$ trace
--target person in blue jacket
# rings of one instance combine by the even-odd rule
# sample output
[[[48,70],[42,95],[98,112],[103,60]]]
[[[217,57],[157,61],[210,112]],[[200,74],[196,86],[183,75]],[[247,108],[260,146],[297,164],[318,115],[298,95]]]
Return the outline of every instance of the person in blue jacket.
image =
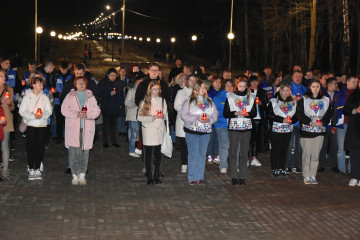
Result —
[[[24,91],[28,89],[29,88],[28,84],[28,80],[29,80],[31,74],[36,72],[37,67],[37,63],[33,60],[30,60],[28,63],[28,68],[29,70],[24,73],[24,77],[21,83],[22,87],[23,92]]]
[[[61,62],[59,71],[55,72],[55,78],[56,82],[55,86],[55,90],[53,93],[55,102],[54,109],[55,114],[56,118],[56,135],[57,137],[56,144],[61,144],[63,139],[64,128],[65,120],[64,116],[61,113],[61,109],[60,96],[62,92],[64,87],[64,83],[70,80],[72,77],[71,73],[68,70],[68,63],[66,62]]]
[[[223,116],[223,113],[227,95],[229,92],[233,92],[234,88],[233,83],[231,79],[224,79],[222,82],[222,89],[213,99],[219,114],[217,122],[215,124],[215,129],[219,144],[220,171],[223,175],[227,173],[228,165],[229,145],[228,126],[228,119]]]
[[[214,132],[214,124],[213,126],[213,130],[210,135],[210,138],[209,143],[207,149],[207,164],[211,164],[213,163],[220,164],[219,153],[219,145],[218,138],[216,132],[215,130]],[[207,93],[209,98],[213,99],[219,92],[221,89],[222,84],[221,83],[222,80],[220,76],[214,76],[212,80],[211,85]]]
[[[300,162],[302,155],[302,151],[300,143],[300,139],[299,130],[300,132],[299,122],[297,122],[293,124],[293,129],[291,138],[287,154],[286,160],[286,164],[287,172],[289,173],[293,172],[294,173],[299,173],[302,171],[299,167]],[[303,74],[299,71],[294,71],[292,77],[292,81],[290,87],[292,95],[293,96],[294,96],[297,102],[302,98],[305,93],[307,89],[303,84],[302,86],[302,80]]]

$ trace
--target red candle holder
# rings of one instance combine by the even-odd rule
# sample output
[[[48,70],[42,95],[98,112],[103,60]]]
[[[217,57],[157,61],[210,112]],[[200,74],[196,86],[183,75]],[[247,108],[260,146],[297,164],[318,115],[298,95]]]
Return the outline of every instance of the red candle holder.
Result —
[[[26,83],[25,80],[22,80],[21,83],[22,86],[25,86]]]
[[[54,87],[53,87],[49,90],[53,93],[57,92],[56,91]]]
[[[82,112],[85,113],[87,112],[87,107],[84,105],[82,108]]]
[[[36,112],[37,116],[42,116],[42,112],[41,108],[38,108]]]
[[[162,111],[160,110],[158,110],[157,113],[158,116],[161,116],[162,115]]]
[[[255,103],[257,104],[261,103],[260,102],[259,98],[257,97],[256,96]]]
[[[207,114],[205,113],[203,113],[202,118],[202,120],[206,121],[207,119]]]
[[[6,117],[5,116],[1,116],[0,118],[4,123],[6,121]]]
[[[247,113],[246,108],[244,108],[242,109],[243,115],[247,115]]]
[[[10,93],[9,92],[5,92],[4,97],[6,98],[10,98]]]
[[[321,121],[318,117],[316,121],[319,125],[321,122]]]
[[[116,92],[116,88],[114,88],[111,90]]]
[[[290,124],[292,121],[292,120],[290,116],[287,116],[287,120],[289,121]]]
[[[296,97],[298,101],[301,99],[301,94],[299,93],[298,92]]]

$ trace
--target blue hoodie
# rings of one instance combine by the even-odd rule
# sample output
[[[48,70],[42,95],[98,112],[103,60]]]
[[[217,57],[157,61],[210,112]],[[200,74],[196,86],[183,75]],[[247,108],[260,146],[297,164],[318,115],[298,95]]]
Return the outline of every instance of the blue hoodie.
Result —
[[[228,128],[228,119],[223,116],[223,113],[226,100],[227,92],[224,90],[223,90],[219,92],[218,93],[213,99],[213,103],[214,102],[219,113],[217,122],[215,124],[215,128]]]

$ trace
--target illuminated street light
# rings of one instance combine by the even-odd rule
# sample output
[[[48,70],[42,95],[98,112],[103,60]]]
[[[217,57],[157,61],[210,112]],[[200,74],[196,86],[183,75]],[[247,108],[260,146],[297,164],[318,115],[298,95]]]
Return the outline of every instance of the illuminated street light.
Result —
[[[55,31],[51,31],[50,35],[51,37],[55,37],[56,35]]]
[[[160,38],[157,38],[156,41],[158,43],[162,42],[161,41]]]
[[[36,28],[37,35],[38,34],[42,34],[43,32],[43,28],[39,26],[39,27]]]
[[[172,43],[175,43],[176,40],[175,37],[172,37],[171,40]]]
[[[136,35],[135,37],[133,37],[134,40],[138,40],[137,39]]]
[[[195,35],[193,35],[191,39],[193,40],[191,41],[195,41],[193,42],[197,41],[197,36]]]
[[[195,45],[197,40],[197,36],[196,35],[192,35],[191,40],[192,38],[193,44],[193,54],[195,57]]]
[[[148,42],[152,41],[151,40],[149,37],[145,40]]]
[[[144,39],[141,37],[140,36],[139,41],[142,41]]]
[[[61,35],[60,33],[58,36],[59,39],[62,39],[63,37],[62,33]]]
[[[234,39],[234,35],[231,31],[227,36],[229,40],[233,40]]]
[[[106,9],[109,10],[111,9],[110,5],[106,5]]]

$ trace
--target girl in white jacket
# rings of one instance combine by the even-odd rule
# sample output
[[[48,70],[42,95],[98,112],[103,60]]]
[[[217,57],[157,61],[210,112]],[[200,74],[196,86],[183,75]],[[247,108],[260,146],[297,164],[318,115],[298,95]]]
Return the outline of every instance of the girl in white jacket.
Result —
[[[26,92],[19,109],[19,113],[23,119],[24,123],[27,124],[27,143],[26,148],[28,160],[29,173],[28,180],[41,180],[42,178],[40,170],[40,165],[44,158],[45,151],[45,147],[47,131],[47,125],[48,119],[52,113],[52,108],[49,99],[43,92],[43,86],[45,82],[43,77],[36,75],[32,75],[29,80],[29,84],[31,88]]]
[[[160,82],[156,80],[152,80],[149,85],[144,100],[140,103],[137,120],[141,122],[142,128],[142,136],[143,144],[145,152],[145,162],[147,174],[147,184],[154,184],[154,182],[157,184],[161,183],[160,178],[161,150],[161,146],[163,142],[163,138],[165,133],[165,128],[164,119],[168,119],[167,106],[165,100],[159,96],[161,89]],[[152,174],[152,158],[153,154],[155,158],[155,163],[154,180]]]

